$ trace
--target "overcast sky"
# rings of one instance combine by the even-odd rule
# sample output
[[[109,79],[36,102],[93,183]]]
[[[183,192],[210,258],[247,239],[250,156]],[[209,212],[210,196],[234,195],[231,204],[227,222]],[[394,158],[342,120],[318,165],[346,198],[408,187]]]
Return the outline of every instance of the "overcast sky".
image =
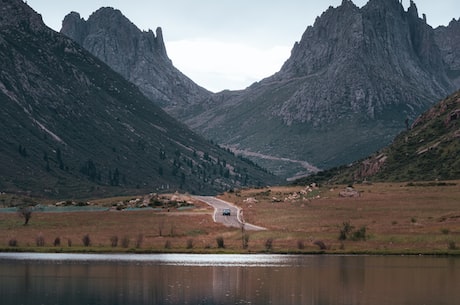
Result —
[[[81,0],[75,1],[53,0],[28,0],[27,3],[41,15],[48,26],[59,32],[64,16],[73,11],[79,12],[82,18],[87,19],[91,13],[104,6],[109,6],[118,9],[142,30],[162,28],[168,54],[176,67],[200,85],[214,92],[226,89],[242,89],[278,71],[289,57],[293,44],[300,39],[307,26],[312,25],[317,17],[330,6],[337,7],[343,0],[166,0]],[[460,0],[415,0],[420,16],[425,12],[429,24],[434,27],[448,24],[453,18],[460,19]],[[357,6],[362,7],[368,0],[352,0]],[[409,5],[409,0],[402,0],[405,8]]]

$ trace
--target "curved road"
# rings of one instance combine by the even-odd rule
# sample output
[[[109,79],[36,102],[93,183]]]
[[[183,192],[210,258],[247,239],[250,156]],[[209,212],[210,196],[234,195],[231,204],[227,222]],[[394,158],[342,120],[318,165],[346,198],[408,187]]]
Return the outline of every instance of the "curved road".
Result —
[[[242,214],[240,209],[232,204],[223,200],[210,196],[194,196],[194,198],[214,207],[213,221],[224,224],[225,226],[241,228],[243,223],[241,218]],[[259,230],[265,230],[265,228],[245,223],[244,222],[245,229],[254,231]],[[230,209],[230,216],[226,216],[222,215],[224,209]]]

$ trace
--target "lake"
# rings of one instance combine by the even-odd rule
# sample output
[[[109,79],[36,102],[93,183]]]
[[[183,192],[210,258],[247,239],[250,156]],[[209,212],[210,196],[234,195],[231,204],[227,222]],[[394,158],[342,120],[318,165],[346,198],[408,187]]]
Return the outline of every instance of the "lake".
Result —
[[[223,304],[266,304],[349,305],[458,305],[460,298],[460,258],[413,256],[306,256],[284,255],[197,255],[175,254],[133,255],[116,255],[0,253],[0,301],[1,305],[40,304],[102,304],[112,305],[143,304]]]

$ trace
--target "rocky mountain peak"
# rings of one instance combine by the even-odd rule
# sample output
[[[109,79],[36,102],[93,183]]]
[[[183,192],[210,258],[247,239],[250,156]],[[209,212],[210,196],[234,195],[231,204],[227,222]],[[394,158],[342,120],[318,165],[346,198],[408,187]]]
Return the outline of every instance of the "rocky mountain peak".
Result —
[[[0,0],[0,28],[7,27],[19,27],[26,28],[35,32],[40,31],[46,28],[44,24],[41,16],[25,3],[23,1],[9,0]]]
[[[104,7],[93,13],[86,21],[80,17],[78,13],[72,12],[64,18],[61,32],[74,40],[94,55],[103,61],[130,81],[137,85],[146,96],[172,114],[176,111],[181,111],[183,105],[189,105],[194,102],[208,97],[210,93],[197,85],[175,68],[168,57],[161,27],[156,28],[155,34],[152,30],[142,31],[136,26],[118,10],[110,7]]]
[[[268,159],[285,158],[296,161],[303,160],[323,169],[334,165],[345,164],[369,154],[392,140],[394,136],[406,127],[406,120],[411,121],[436,101],[454,91],[456,87],[448,73],[460,77],[460,72],[454,67],[460,48],[453,45],[443,50],[445,57],[452,59],[452,71],[447,73],[440,48],[434,39],[433,28],[426,23],[426,18],[420,18],[414,1],[406,11],[400,0],[371,0],[361,8],[346,0],[337,7],[330,7],[307,28],[299,42],[295,43],[289,58],[278,73],[261,81],[241,92],[222,94],[212,97],[216,108],[189,120],[190,124],[210,137],[230,147],[237,147],[239,151],[257,152],[260,157],[256,160],[274,172],[281,174],[279,168],[286,169],[287,165],[261,163]],[[455,35],[452,29],[446,28],[451,34],[452,39]],[[248,116],[249,110],[258,116]]]

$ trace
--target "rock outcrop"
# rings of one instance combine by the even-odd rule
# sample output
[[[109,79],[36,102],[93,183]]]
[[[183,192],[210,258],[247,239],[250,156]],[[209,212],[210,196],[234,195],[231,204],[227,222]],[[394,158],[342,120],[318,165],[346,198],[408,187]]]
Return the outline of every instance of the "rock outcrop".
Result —
[[[446,64],[447,72],[448,77],[452,80],[457,88],[460,88],[460,18],[457,20],[453,19],[447,27],[441,26],[435,29],[435,38],[439,47],[441,51],[444,62]]]
[[[441,50],[435,40],[435,32],[426,22],[426,17],[420,18],[413,0],[406,12],[399,0],[371,0],[360,9],[352,1],[344,0],[338,8],[331,7],[316,20],[313,26],[308,27],[299,42],[295,43],[290,57],[278,73],[259,82],[242,91],[220,93],[205,102],[209,110],[199,114],[192,113],[187,119],[188,124],[208,136],[228,146],[273,156],[306,161],[322,169],[351,162],[368,155],[389,143],[406,125],[406,119],[412,120],[438,100],[453,92],[456,86],[447,73]],[[287,164],[270,166],[266,160],[256,160],[273,171],[284,175],[297,174],[293,167],[286,172]]]
[[[94,55],[106,63],[113,69],[138,86],[144,94],[168,112],[177,116],[185,109],[192,106],[196,102],[208,97],[211,93],[196,84],[174,67],[170,59],[168,58],[161,28],[157,28],[154,34],[151,30],[145,32],[140,30],[119,11],[112,8],[106,7],[96,11],[85,21],[78,13],[72,12],[64,18],[61,32],[74,40]]]

